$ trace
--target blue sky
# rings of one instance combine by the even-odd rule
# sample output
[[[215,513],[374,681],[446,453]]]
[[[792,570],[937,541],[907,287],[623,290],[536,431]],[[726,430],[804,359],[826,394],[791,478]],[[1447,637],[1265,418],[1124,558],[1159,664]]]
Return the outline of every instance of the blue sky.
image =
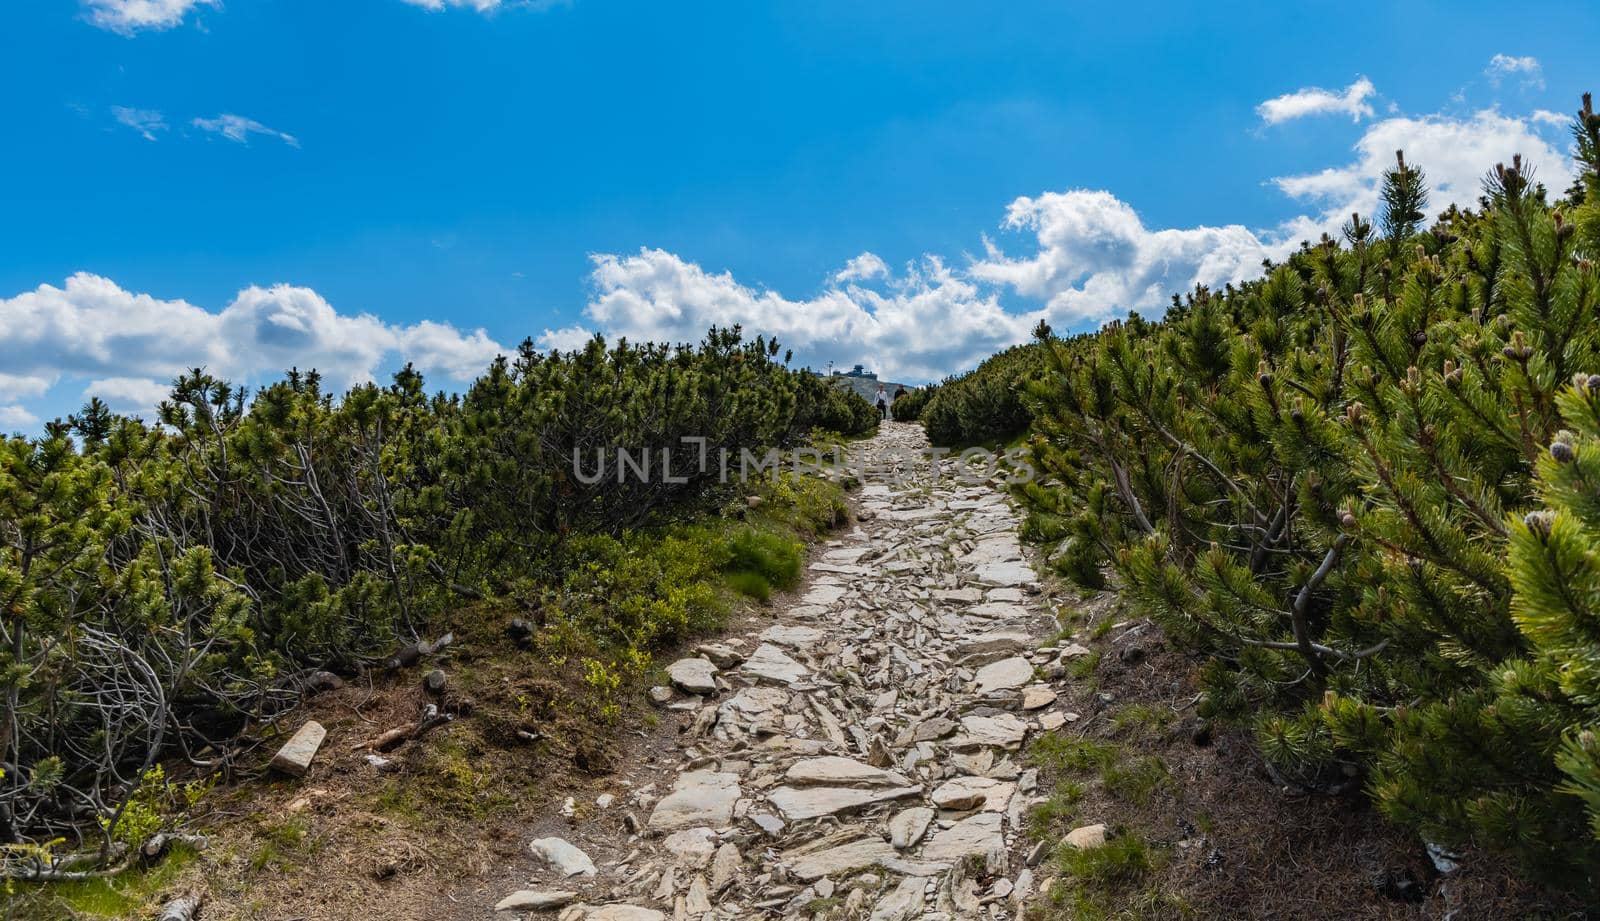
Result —
[[[1370,201],[1372,176],[1403,145],[1436,181],[1435,204],[1476,199],[1476,177],[1516,150],[1564,191],[1569,147],[1559,119],[1600,76],[1586,45],[1600,23],[1592,3],[1524,4],[1509,29],[1504,3],[1242,4],[1197,11],[1180,4],[656,3],[586,0],[547,4],[467,0],[34,0],[0,10],[0,79],[6,87],[0,171],[0,428],[28,428],[100,391],[125,411],[145,408],[176,370],[196,364],[257,384],[289,364],[317,364],[339,382],[384,374],[411,358],[441,387],[455,387],[490,355],[530,335],[547,347],[570,346],[591,330],[657,338],[691,338],[714,320],[776,332],[812,364],[864,362],[911,381],[963,369],[1043,317],[1071,329],[1165,302],[1171,290],[1248,276],[1260,262]]]

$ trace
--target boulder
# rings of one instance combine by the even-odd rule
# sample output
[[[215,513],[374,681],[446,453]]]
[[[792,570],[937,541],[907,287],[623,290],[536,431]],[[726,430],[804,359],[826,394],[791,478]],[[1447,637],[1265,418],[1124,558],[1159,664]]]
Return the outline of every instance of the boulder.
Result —
[[[711,694],[716,692],[716,668],[709,659],[696,657],[677,660],[668,667],[667,672],[673,684],[688,693],[697,694]]]
[[[593,862],[585,852],[561,838],[548,837],[531,841],[529,847],[531,851],[564,877],[580,875],[590,877],[595,876],[597,871]]]

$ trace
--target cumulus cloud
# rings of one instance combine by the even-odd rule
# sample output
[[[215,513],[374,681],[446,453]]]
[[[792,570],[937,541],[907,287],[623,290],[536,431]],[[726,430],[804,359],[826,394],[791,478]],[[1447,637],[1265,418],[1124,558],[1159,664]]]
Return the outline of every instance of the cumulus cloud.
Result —
[[[1543,90],[1545,86],[1541,65],[1538,59],[1532,56],[1514,56],[1503,54],[1495,54],[1484,73],[1496,87],[1509,77],[1518,77],[1523,87]]]
[[[216,134],[235,143],[247,144],[251,135],[261,135],[277,139],[292,147],[299,148],[300,144],[297,138],[290,134],[270,128],[255,120],[234,114],[222,114],[212,118],[195,118],[192,122],[193,126],[205,132]]]
[[[1273,125],[1308,116],[1328,114],[1346,114],[1355,122],[1374,116],[1374,109],[1366,100],[1375,93],[1375,87],[1367,77],[1361,77],[1340,92],[1314,87],[1309,87],[1264,101],[1257,106],[1257,112],[1267,124]]]
[[[23,431],[35,427],[40,420],[33,414],[20,405],[14,404],[0,404],[0,426],[4,426],[14,431]]]
[[[203,6],[221,7],[221,0],[83,0],[82,4],[88,21],[97,27],[128,36],[144,30],[160,31],[179,26],[190,11]]]
[[[1239,225],[1152,230],[1146,227],[1131,206],[1107,192],[1080,190],[1017,199],[1009,207],[1004,225],[1007,229],[1032,231],[1037,241],[1037,252],[1020,258],[1007,257],[997,246],[986,240],[987,257],[971,264],[971,276],[1046,301],[1052,320],[1081,325],[1083,321],[1102,321],[1135,309],[1161,308],[1173,293],[1184,293],[1199,284],[1216,286],[1258,275],[1268,250],[1256,234]]]
[[[890,377],[917,380],[936,378],[952,367],[968,365],[1025,336],[1034,319],[1005,311],[995,292],[986,292],[935,257],[926,257],[900,277],[887,279],[886,292],[832,284],[812,298],[790,298],[770,289],[756,289],[737,282],[730,273],[715,273],[665,250],[645,248],[635,255],[598,254],[592,257],[592,297],[583,314],[590,324],[610,335],[639,340],[690,342],[700,340],[710,326],[742,325],[749,332],[774,336],[796,350],[801,361],[818,365],[839,355],[870,363]],[[589,325],[547,331],[538,341],[543,348],[574,348],[590,337]]]
[[[165,131],[168,127],[160,111],[119,106],[112,106],[111,112],[118,123],[137,132],[147,141],[157,141],[156,132]]]
[[[27,398],[41,396],[63,379],[88,380],[85,393],[97,393],[120,410],[149,409],[166,390],[166,383],[189,368],[199,367],[240,382],[257,381],[291,367],[318,370],[339,387],[372,380],[380,366],[411,360],[422,372],[465,381],[505,351],[481,329],[466,333],[430,320],[407,326],[389,324],[369,314],[342,314],[312,289],[283,285],[244,288],[222,311],[213,312],[187,302],[127,291],[108,278],[79,272],[59,287],[48,284],[0,301],[0,327],[7,330],[7,349],[0,356],[0,405],[23,405]]]
[[[742,325],[747,331],[775,335],[810,363],[866,361],[890,377],[916,382],[965,369],[992,352],[1025,339],[1040,317],[1060,329],[1078,329],[1136,310],[1158,316],[1176,293],[1259,277],[1264,259],[1280,260],[1304,241],[1335,233],[1353,211],[1376,217],[1379,183],[1398,148],[1427,172],[1434,215],[1452,204],[1474,206],[1486,171],[1518,152],[1534,163],[1549,187],[1562,190],[1572,177],[1571,163],[1546,136],[1554,134],[1542,113],[1519,118],[1488,109],[1469,116],[1390,117],[1367,125],[1347,162],[1315,173],[1278,177],[1271,182],[1291,200],[1311,210],[1274,226],[1148,227],[1131,205],[1106,191],[1076,190],[1017,198],[1006,210],[1001,229],[1021,239],[1004,247],[986,237],[983,254],[956,268],[928,255],[899,275],[870,251],[851,259],[809,298],[744,285],[727,272],[716,273],[666,250],[643,248],[635,255],[593,255],[590,299],[580,324],[546,332],[538,341],[544,348],[577,348],[596,330],[637,340],[695,341],[712,325]],[[1002,294],[1027,299],[1026,305],[1002,306]]]
[[[134,415],[144,413],[167,398],[170,392],[170,382],[134,377],[110,377],[93,380],[82,391],[80,398],[85,401],[94,396],[101,398],[113,412]]]
[[[881,258],[870,252],[864,252],[847,262],[846,266],[832,277],[835,282],[864,281],[889,276],[889,268]]]
[[[1509,161],[1513,154],[1520,153],[1537,168],[1537,175],[1553,192],[1565,191],[1574,176],[1571,161],[1545,137],[1538,115],[1520,118],[1485,109],[1463,119],[1443,116],[1395,117],[1372,124],[1355,145],[1354,161],[1314,173],[1277,177],[1272,182],[1288,196],[1318,208],[1317,214],[1296,217],[1279,228],[1278,235],[1290,244],[1334,232],[1355,211],[1369,218],[1377,215],[1381,174],[1394,165],[1395,151],[1404,150],[1408,162],[1423,167],[1430,189],[1430,205],[1435,215],[1452,204],[1472,207],[1478,201],[1484,176],[1496,163]]]

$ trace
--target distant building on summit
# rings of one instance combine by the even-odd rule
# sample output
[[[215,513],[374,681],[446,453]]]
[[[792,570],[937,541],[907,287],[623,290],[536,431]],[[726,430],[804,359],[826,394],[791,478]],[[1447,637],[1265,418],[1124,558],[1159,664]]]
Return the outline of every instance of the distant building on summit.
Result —
[[[875,404],[880,384],[879,375],[875,372],[866,370],[864,364],[857,364],[847,371],[831,370],[833,363],[829,362],[829,371],[825,373],[820,371],[812,372],[828,378],[838,386],[856,392],[870,403]],[[906,385],[884,380],[880,385],[889,393],[893,393],[897,388],[914,389]]]

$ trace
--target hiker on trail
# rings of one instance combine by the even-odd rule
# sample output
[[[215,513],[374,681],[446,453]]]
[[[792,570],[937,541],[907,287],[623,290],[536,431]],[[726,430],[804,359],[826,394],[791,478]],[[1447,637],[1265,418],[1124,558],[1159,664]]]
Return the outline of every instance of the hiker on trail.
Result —
[[[885,421],[889,418],[889,404],[884,385],[880,382],[877,387],[876,405]]]
[[[896,402],[908,394],[903,385],[897,385],[897,389],[894,394],[893,398],[891,402]]]

